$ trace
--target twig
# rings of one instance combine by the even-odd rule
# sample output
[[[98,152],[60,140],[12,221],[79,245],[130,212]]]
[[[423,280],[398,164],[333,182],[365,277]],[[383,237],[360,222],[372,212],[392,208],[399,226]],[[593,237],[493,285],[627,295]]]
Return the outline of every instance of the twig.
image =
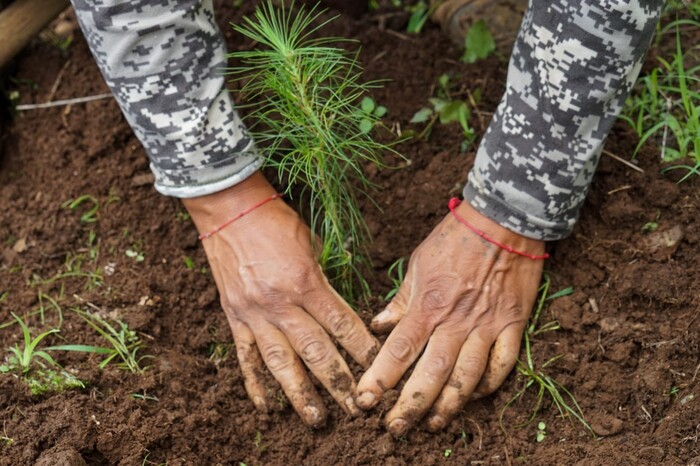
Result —
[[[619,192],[627,190],[632,188],[634,186],[629,185],[625,185],[620,187],[619,187],[612,190],[607,193],[607,195],[611,195]]]
[[[407,41],[412,41],[412,39],[406,35],[404,34],[399,33],[391,29],[386,29],[384,32],[388,34],[392,35],[402,40]]]
[[[51,88],[49,95],[47,99],[47,103],[50,103],[53,99],[60,85],[63,76],[66,70],[72,61],[69,58],[65,63],[57,75],[55,80]]]
[[[603,150],[603,154],[608,156],[621,163],[622,163],[632,169],[637,171],[641,173],[645,173],[645,171],[641,168],[622,158],[614,154],[607,150]]]
[[[53,102],[49,102],[41,104],[32,104],[20,105],[16,106],[16,111],[22,111],[38,109],[42,109],[54,107],[65,106],[110,98],[112,97],[112,93],[105,93],[92,96],[70,99],[60,100]]]

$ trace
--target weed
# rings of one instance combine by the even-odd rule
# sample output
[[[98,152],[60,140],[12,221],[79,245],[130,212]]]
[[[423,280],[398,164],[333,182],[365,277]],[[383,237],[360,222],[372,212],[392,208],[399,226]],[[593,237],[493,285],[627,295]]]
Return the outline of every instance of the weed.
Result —
[[[465,40],[465,50],[461,60],[466,63],[473,63],[488,58],[496,49],[496,45],[492,34],[484,20],[478,20],[472,25],[467,33]]]
[[[449,458],[452,454],[452,449],[448,449],[450,448],[444,450],[443,455],[445,458]]]
[[[209,345],[208,356],[209,360],[213,362],[218,368],[222,363],[228,359],[231,350],[233,349],[234,345],[231,343],[214,342]]]
[[[536,441],[538,443],[540,443],[545,440],[546,436],[547,436],[546,425],[544,422],[539,422],[537,426]]]
[[[363,133],[368,134],[372,131],[377,122],[388,113],[388,109],[385,106],[379,105],[370,97],[367,96],[362,99],[359,110],[360,123],[359,128]]]
[[[143,253],[138,251],[139,250],[132,249],[128,249],[125,251],[125,255],[130,258],[132,258],[135,262],[139,263],[144,261],[145,257]]]
[[[84,286],[85,289],[93,289],[103,284],[103,277],[96,267],[94,271],[84,271],[82,268],[85,257],[83,254],[75,254],[67,253],[64,263],[64,270],[47,279],[43,279],[39,276],[35,274],[30,283],[31,286],[47,286],[69,278],[85,278],[86,282]]]
[[[254,440],[254,444],[257,450],[262,453],[263,452],[269,447],[269,444],[267,444],[263,443],[263,435],[260,431],[256,431],[256,434]]]
[[[405,276],[405,258],[402,257],[393,263],[389,268],[387,273],[392,283],[392,289],[385,295],[384,300],[387,301],[391,300],[397,293],[400,287],[404,280]]]
[[[92,223],[97,222],[100,205],[96,197],[87,194],[83,194],[74,200],[70,199],[61,205],[62,208],[67,208],[73,211],[77,210],[82,205],[89,204],[89,208],[80,217],[80,221],[84,223]]]
[[[73,312],[79,315],[85,322],[105,339],[111,345],[107,347],[101,347],[86,345],[62,345],[49,348],[51,350],[74,351],[93,353],[107,356],[99,363],[99,368],[103,369],[114,359],[120,360],[116,367],[136,373],[142,373],[146,368],[141,366],[142,360],[153,357],[147,355],[141,356],[137,354],[142,348],[142,343],[135,331],[129,329],[126,323],[115,319],[115,326],[97,314],[90,313],[79,308],[72,308]]]
[[[499,423],[504,431],[503,419],[506,409],[524,395],[530,388],[534,388],[536,392],[536,403],[526,422],[520,425],[520,428],[533,422],[544,402],[547,395],[562,417],[578,420],[581,424],[595,436],[590,426],[585,419],[582,411],[577,401],[571,392],[565,387],[546,373],[545,369],[563,356],[561,355],[554,356],[539,366],[535,365],[532,349],[532,338],[547,332],[558,330],[560,325],[554,320],[539,327],[539,318],[546,302],[573,293],[572,288],[567,288],[549,296],[551,278],[545,273],[544,281],[539,290],[539,298],[534,312],[524,333],[523,338],[526,361],[518,360],[516,370],[524,380],[523,386],[504,406],[499,417]]]
[[[652,140],[660,144],[661,158],[667,162],[676,162],[689,157],[691,164],[679,163],[669,167],[663,171],[684,170],[685,174],[679,182],[685,181],[693,175],[700,175],[700,95],[697,85],[700,80],[700,66],[686,67],[686,55],[694,52],[698,46],[691,47],[688,51],[683,51],[680,29],[684,24],[696,28],[700,27],[700,21],[682,19],[674,21],[657,32],[657,39],[670,31],[675,31],[675,51],[672,62],[658,56],[659,65],[640,80],[636,91],[628,98],[620,118],[632,127],[640,139],[633,154],[633,159],[648,140]]]
[[[31,395],[38,395],[48,392],[56,392],[72,388],[84,388],[84,384],[73,375],[63,370],[47,352],[50,348],[38,349],[38,345],[48,336],[60,330],[54,329],[43,332],[33,339],[26,323],[15,314],[11,314],[21,328],[24,343],[21,349],[18,343],[9,348],[10,354],[5,364],[0,365],[0,373],[18,372],[24,383],[29,387]]]
[[[356,192],[366,195],[373,186],[364,174],[364,165],[368,163],[380,165],[379,152],[390,149],[360,129],[378,123],[377,113],[357,112],[358,104],[371,88],[379,86],[377,82],[361,83],[361,70],[356,56],[332,45],[340,39],[309,37],[332,20],[317,23],[322,12],[315,7],[310,9],[274,8],[272,0],[267,0],[257,9],[253,19],[247,18],[233,29],[265,48],[233,53],[231,57],[240,60],[243,66],[232,70],[235,79],[242,82],[241,91],[252,108],[250,128],[262,148],[267,164],[277,170],[279,178],[287,184],[286,194],[291,196],[293,186],[302,185],[301,197],[308,200],[311,228],[313,233],[321,237],[320,262],[330,279],[347,299],[369,294],[369,286],[360,273],[360,265],[367,263],[366,247],[369,232],[358,206]],[[358,281],[361,287],[359,295],[355,286]]]
[[[453,99],[450,93],[449,75],[443,74],[438,79],[438,96],[429,99],[430,107],[425,107],[416,112],[409,123],[427,123],[424,129],[417,138],[428,138],[431,131],[436,122],[442,124],[459,123],[463,132],[462,152],[466,151],[473,143],[476,137],[475,132],[468,123],[471,116],[471,110],[469,105],[466,101],[459,99]]]
[[[190,270],[194,270],[196,267],[196,265],[194,261],[191,257],[187,256],[185,256],[184,255],[183,260],[187,269]]]
[[[156,396],[150,395],[149,395],[144,392],[145,393],[135,393],[131,394],[131,397],[135,399],[146,401],[153,401],[158,402],[159,400]]]

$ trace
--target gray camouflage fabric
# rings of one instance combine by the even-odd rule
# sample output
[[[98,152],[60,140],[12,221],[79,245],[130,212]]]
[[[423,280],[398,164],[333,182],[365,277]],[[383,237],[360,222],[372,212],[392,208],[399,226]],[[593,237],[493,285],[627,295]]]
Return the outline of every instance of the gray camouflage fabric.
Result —
[[[480,212],[516,233],[539,240],[557,240],[569,235],[577,219],[599,160],[605,140],[639,73],[663,6],[663,0],[531,0],[510,59],[506,91],[477,152],[476,160],[464,191],[465,198]]]
[[[257,155],[254,144],[234,109],[222,72],[227,63],[224,42],[214,18],[212,0],[72,0],[79,22],[96,61],[130,125],[148,153],[155,179],[155,187],[160,193],[183,198],[201,196],[225,189],[252,175],[260,166],[262,161]]]
[[[600,156],[604,141],[638,75],[664,0],[531,0],[511,57],[506,93],[478,150],[476,160],[464,193],[466,199],[485,215],[517,233],[540,240],[555,240],[567,236],[575,224]],[[156,189],[163,194],[185,198],[214,193],[238,183],[256,171],[262,163],[225,89],[221,71],[226,64],[224,43],[213,17],[212,0],[72,0],[85,36],[103,74],[131,126],[148,153],[156,180]]]

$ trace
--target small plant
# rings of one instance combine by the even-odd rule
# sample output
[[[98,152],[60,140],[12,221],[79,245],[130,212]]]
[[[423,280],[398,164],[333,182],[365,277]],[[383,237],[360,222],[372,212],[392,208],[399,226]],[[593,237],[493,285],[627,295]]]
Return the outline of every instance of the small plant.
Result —
[[[690,159],[691,164],[681,163],[668,167],[664,171],[682,170],[686,172],[679,182],[683,182],[693,175],[700,175],[700,95],[697,85],[700,80],[700,66],[686,67],[686,54],[692,53],[696,47],[691,47],[689,51],[683,52],[680,26],[690,26],[696,29],[700,27],[700,21],[685,19],[672,22],[657,33],[657,38],[670,31],[676,29],[675,53],[671,62],[661,57],[657,58],[660,64],[640,80],[636,91],[628,98],[620,118],[628,123],[635,131],[640,139],[634,152],[633,158],[650,139],[660,144],[661,158],[667,162],[676,162],[686,158]]]
[[[31,395],[38,395],[48,392],[56,392],[72,388],[84,388],[84,384],[74,376],[62,369],[46,351],[51,348],[39,349],[39,344],[51,334],[58,333],[58,329],[52,329],[42,333],[33,339],[26,323],[15,314],[11,314],[21,328],[24,343],[22,348],[17,344],[9,348],[10,354],[5,364],[0,365],[0,373],[7,373],[18,372],[22,380],[29,387]]]
[[[364,97],[361,102],[359,112],[360,110],[360,121],[359,128],[363,133],[368,134],[374,129],[376,122],[387,114],[388,110],[385,106],[379,105],[370,97]]]
[[[69,200],[63,203],[61,207],[63,208],[67,208],[74,211],[84,204],[89,204],[89,208],[80,217],[80,221],[84,223],[92,223],[97,222],[100,204],[96,197],[87,194],[83,194],[74,200]]]
[[[138,251],[139,250],[132,249],[128,249],[125,251],[125,255],[133,260],[138,263],[142,262],[146,259],[143,253]]]
[[[466,63],[473,63],[488,58],[496,49],[496,45],[492,34],[484,20],[477,20],[470,28],[465,38],[465,50],[461,60]]]
[[[536,392],[536,402],[527,421],[519,427],[527,425],[533,422],[545,401],[546,394],[563,418],[577,419],[593,435],[595,435],[587,422],[579,405],[572,393],[565,387],[546,373],[545,369],[562,357],[562,355],[555,356],[540,365],[536,366],[532,351],[532,338],[547,332],[558,330],[560,325],[554,320],[539,327],[539,318],[546,302],[571,294],[573,290],[569,287],[549,296],[551,278],[545,273],[544,281],[539,290],[539,298],[535,310],[523,335],[524,348],[526,361],[518,360],[516,370],[524,380],[523,386],[504,406],[499,417],[499,423],[504,431],[503,419],[506,409],[533,387]]]
[[[404,280],[405,276],[405,258],[400,258],[391,265],[387,273],[392,283],[392,289],[385,295],[384,300],[387,301],[391,300],[397,293],[400,287]]]
[[[256,431],[256,434],[254,440],[254,444],[257,450],[262,453],[263,452],[269,447],[269,444],[265,443],[263,443],[263,435],[260,431]]]
[[[424,130],[418,135],[418,139],[427,138],[436,122],[442,124],[459,123],[462,129],[464,141],[461,148],[464,153],[473,143],[476,137],[475,132],[468,123],[471,116],[471,110],[467,101],[453,98],[450,92],[449,76],[443,73],[438,80],[438,96],[429,99],[430,107],[425,107],[416,112],[409,123],[427,123]]]
[[[376,83],[362,83],[358,58],[335,46],[340,39],[310,37],[331,20],[317,24],[321,13],[316,7],[310,9],[289,7],[275,8],[272,1],[268,0],[257,9],[253,19],[247,18],[233,29],[265,48],[233,53],[231,57],[240,60],[244,65],[231,71],[243,85],[241,91],[250,105],[249,125],[265,157],[267,165],[276,169],[279,177],[287,186],[286,194],[292,196],[292,187],[301,185],[301,198],[308,201],[311,228],[323,241],[319,252],[320,262],[330,279],[347,299],[356,297],[355,279],[360,283],[362,294],[367,296],[369,289],[360,272],[360,265],[367,262],[366,249],[369,233],[357,203],[356,190],[365,193],[372,187],[363,170],[366,163],[381,165],[378,153],[390,148],[373,140],[368,129],[375,126],[379,119],[376,105],[371,112],[358,111],[358,105]],[[365,101],[365,107],[369,110],[369,101]]]
[[[452,454],[452,449],[448,449],[450,448],[444,450],[443,455],[445,458],[449,458]]]
[[[544,422],[539,422],[537,426],[536,441],[538,443],[540,443],[545,440],[546,436],[547,436],[546,425]]]
[[[130,372],[141,373],[146,369],[140,365],[143,360],[152,357],[147,355],[142,356],[138,355],[143,345],[137,334],[122,321],[116,320],[114,325],[96,314],[88,312],[78,308],[71,309],[82,318],[85,322],[105,339],[111,345],[107,347],[101,347],[86,345],[63,345],[47,348],[51,350],[74,351],[93,353],[107,356],[99,363],[99,368],[103,369],[112,361],[116,359],[120,360],[117,366]]]

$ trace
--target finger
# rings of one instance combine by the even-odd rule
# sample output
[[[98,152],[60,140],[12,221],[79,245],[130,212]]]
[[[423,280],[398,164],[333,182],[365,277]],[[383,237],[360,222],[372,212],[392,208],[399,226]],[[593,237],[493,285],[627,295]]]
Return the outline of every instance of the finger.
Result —
[[[457,362],[449,379],[434,405],[427,421],[430,431],[438,431],[445,427],[457,413],[465,405],[474,389],[481,379],[487,364],[489,352],[494,340],[481,334],[478,330],[474,330],[469,336],[460,351]]]
[[[257,409],[264,412],[268,411],[266,399],[266,389],[262,379],[263,369],[263,362],[255,343],[255,338],[249,327],[246,324],[230,318],[229,322],[234,338],[237,356],[244,379],[244,385],[247,393]]]
[[[391,434],[398,437],[404,435],[408,429],[425,415],[438,397],[451,373],[466,337],[466,331],[455,326],[453,322],[447,322],[443,325],[438,327],[430,338],[428,345],[404,387],[397,402],[387,415],[385,421]]]
[[[366,368],[371,364],[379,350],[380,346],[379,342],[373,337],[360,318],[331,286],[324,276],[322,284],[304,295],[303,304],[304,309],[331,335],[336,338],[338,342],[356,362]]]
[[[525,324],[513,324],[504,329],[498,337],[491,351],[487,366],[481,380],[472,394],[470,399],[475,400],[491,394],[501,386],[512,370],[517,361],[521,342]]]
[[[306,424],[312,427],[320,427],[325,421],[327,412],[319,396],[308,377],[294,350],[285,336],[278,328],[266,323],[260,323],[253,329],[259,350],[263,360],[270,371],[279,383],[294,409]]]
[[[356,385],[352,374],[345,360],[341,357],[331,339],[319,324],[310,316],[300,309],[290,312],[291,318],[279,324],[279,328],[283,331],[291,345],[307,366],[339,404],[344,411],[352,415],[359,415],[359,410],[354,401],[353,396]]]
[[[397,293],[384,310],[372,319],[370,326],[371,330],[376,333],[381,334],[389,333],[394,328],[407,312],[408,306],[408,298],[410,295],[410,289],[409,280],[404,280]]]
[[[416,359],[425,346],[432,331],[432,327],[415,317],[416,314],[407,314],[399,323],[390,335],[371,366],[363,376],[358,384],[356,402],[361,409],[369,409],[375,406],[381,399],[385,391],[394,387],[409,367]]]

